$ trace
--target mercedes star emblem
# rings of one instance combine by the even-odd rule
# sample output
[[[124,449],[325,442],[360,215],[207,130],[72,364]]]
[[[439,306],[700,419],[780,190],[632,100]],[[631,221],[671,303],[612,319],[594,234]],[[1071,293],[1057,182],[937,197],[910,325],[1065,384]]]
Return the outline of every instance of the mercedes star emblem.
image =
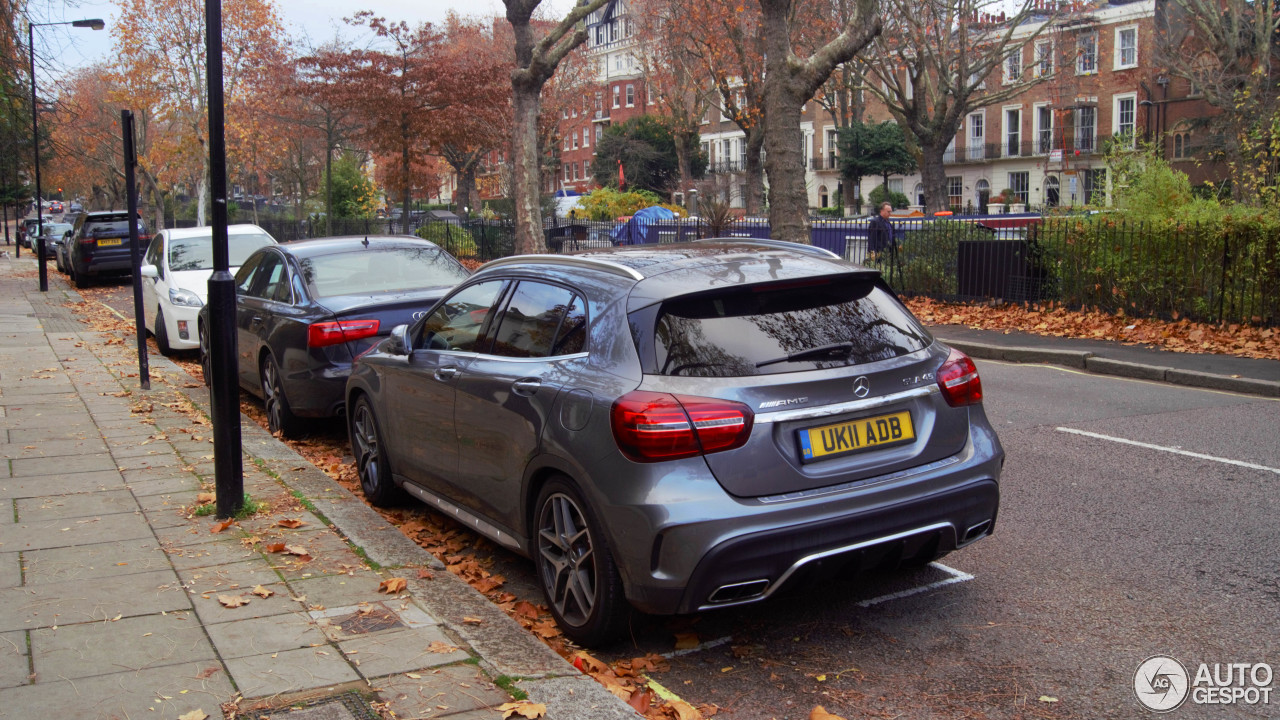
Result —
[[[864,398],[869,394],[870,390],[869,382],[866,376],[861,376],[854,380],[853,391],[856,397],[860,398]]]

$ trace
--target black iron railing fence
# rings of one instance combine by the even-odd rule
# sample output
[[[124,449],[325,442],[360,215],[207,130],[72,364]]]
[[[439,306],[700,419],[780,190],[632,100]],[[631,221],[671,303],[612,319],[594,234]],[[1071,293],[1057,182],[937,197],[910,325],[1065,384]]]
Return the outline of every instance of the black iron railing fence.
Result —
[[[973,216],[950,219],[894,219],[897,253],[869,254],[867,247],[867,219],[812,219],[811,242],[853,261],[880,267],[899,292],[951,300],[999,299],[1017,302],[1050,302],[1131,314],[1227,323],[1280,324],[1280,237],[1253,225],[1206,226],[1132,223],[1101,214],[1041,218],[1037,216]],[[459,257],[486,261],[514,253],[514,226],[510,221],[470,219],[453,222],[411,220],[406,229],[400,220],[333,220],[331,235],[417,233]],[[769,238],[767,219],[740,220],[718,229],[701,220],[658,221],[624,239],[629,243],[670,243],[717,236]],[[544,233],[549,252],[568,253],[615,246],[615,222],[548,220]],[[311,222],[262,222],[262,226],[281,242],[327,235],[323,220]]]

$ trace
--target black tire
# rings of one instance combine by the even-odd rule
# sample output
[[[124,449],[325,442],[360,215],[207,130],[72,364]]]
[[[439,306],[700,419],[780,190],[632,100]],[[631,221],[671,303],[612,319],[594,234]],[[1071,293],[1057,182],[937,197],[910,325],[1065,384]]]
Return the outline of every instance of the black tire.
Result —
[[[349,437],[363,493],[372,505],[379,507],[395,506],[404,500],[405,493],[394,481],[377,420],[372,405],[367,396],[362,394],[354,405],[352,412],[348,414],[348,425]]]
[[[88,288],[91,284],[91,279],[84,275],[75,271],[74,266],[71,266],[71,278],[74,284],[77,289],[83,289]]]
[[[205,386],[210,388],[212,384],[212,374],[210,354],[210,349],[207,329],[203,322],[198,322],[198,331],[200,362]]]
[[[630,616],[630,607],[626,601],[621,580],[607,540],[593,511],[573,484],[562,475],[549,480],[539,494],[536,506],[534,547],[539,583],[553,615],[566,637],[584,647],[597,647],[609,644],[618,638]]]
[[[298,436],[301,430],[301,420],[293,414],[283,389],[283,382],[279,368],[272,354],[268,353],[263,359],[260,368],[260,376],[264,407],[268,420],[268,429],[272,434],[279,433],[283,436],[291,438]]]
[[[62,262],[62,258],[61,253],[54,251],[55,266],[57,271],[65,274],[65,269]]]
[[[154,335],[157,347],[162,355],[167,356],[172,355],[173,350],[170,345],[167,333],[167,328],[163,314],[161,310],[157,307]]]

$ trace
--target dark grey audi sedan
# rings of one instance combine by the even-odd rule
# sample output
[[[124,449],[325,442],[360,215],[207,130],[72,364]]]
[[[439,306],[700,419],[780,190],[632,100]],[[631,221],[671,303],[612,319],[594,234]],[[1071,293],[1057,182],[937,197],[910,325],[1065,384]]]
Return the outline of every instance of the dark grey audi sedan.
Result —
[[[720,240],[616,249],[571,256],[517,256],[488,263],[411,325],[401,327],[359,359],[346,387],[349,431],[364,492],[376,504],[390,503],[405,491],[507,547],[534,558],[548,603],[567,637],[587,646],[608,643],[621,629],[631,606],[655,614],[687,613],[758,601],[810,573],[921,565],[990,534],[996,521],[1003,450],[983,411],[981,382],[971,359],[931,338],[874,271],[845,262],[824,250],[775,241]]]

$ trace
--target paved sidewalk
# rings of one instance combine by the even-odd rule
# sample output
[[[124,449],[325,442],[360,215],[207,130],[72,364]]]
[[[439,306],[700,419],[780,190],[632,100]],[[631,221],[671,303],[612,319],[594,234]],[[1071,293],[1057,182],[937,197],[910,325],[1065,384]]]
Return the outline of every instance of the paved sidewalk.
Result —
[[[50,266],[50,292],[39,293],[33,259],[0,258],[0,501],[10,505],[0,516],[0,718],[176,718],[197,710],[220,719],[224,703],[236,701],[250,717],[375,718],[375,703],[403,718],[499,719],[510,680],[553,719],[638,717],[623,702],[565,662],[363,503],[249,420],[243,419],[246,492],[277,512],[214,532],[215,518],[188,516],[200,492],[213,492],[211,428],[189,405],[207,406],[207,393],[167,359],[151,355],[152,391],[138,389],[135,342],[89,331],[63,304],[80,298]],[[406,579],[406,588],[393,594],[379,592],[380,583],[393,576]],[[282,516],[302,521],[295,529],[275,524]]]

